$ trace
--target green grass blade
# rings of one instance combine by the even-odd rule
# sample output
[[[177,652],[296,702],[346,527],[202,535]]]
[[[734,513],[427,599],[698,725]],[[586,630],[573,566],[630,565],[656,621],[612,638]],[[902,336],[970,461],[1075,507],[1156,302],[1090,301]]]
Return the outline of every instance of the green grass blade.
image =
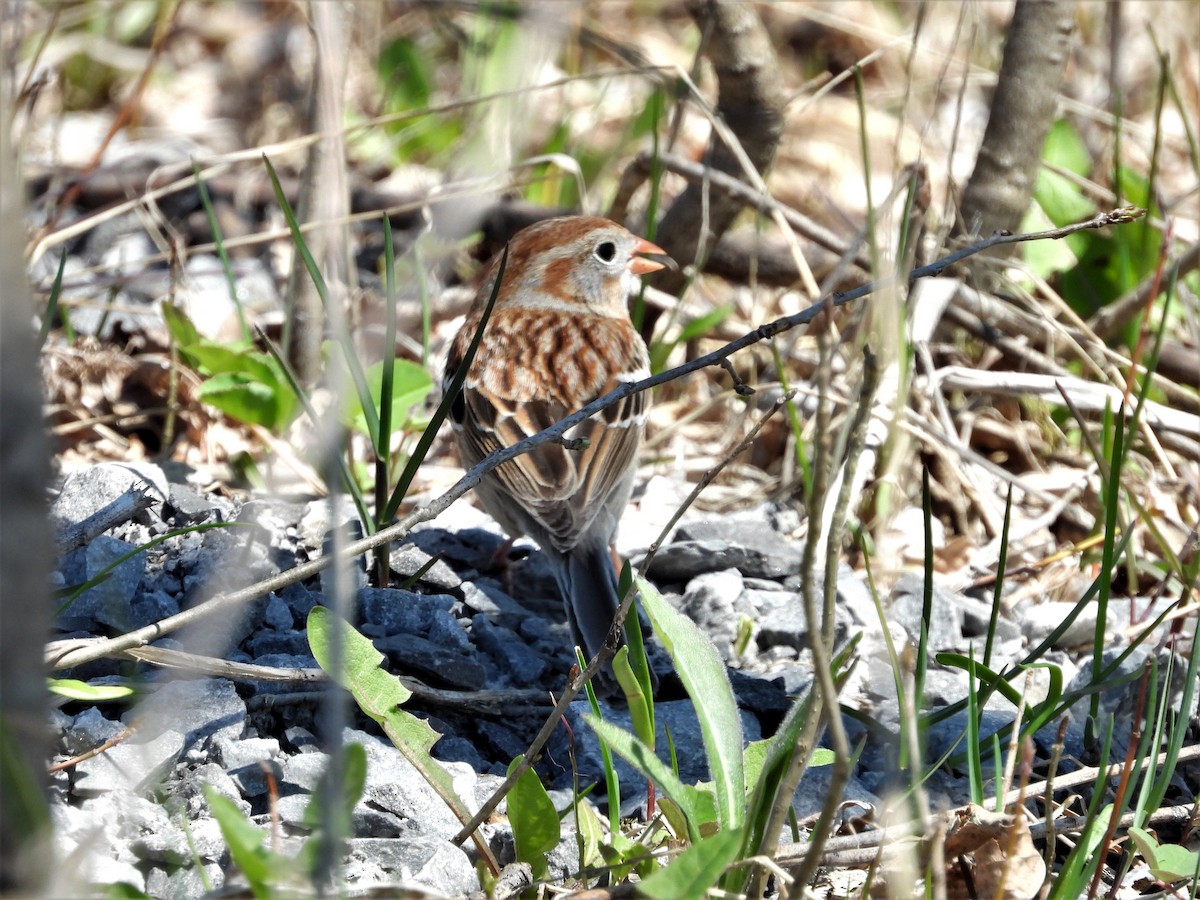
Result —
[[[394,372],[396,329],[396,298],[395,257],[391,227],[389,217],[385,214],[382,219],[384,235],[385,293],[384,299],[386,319],[382,374],[378,415],[379,421],[377,439],[374,444],[375,458],[375,479],[374,492],[375,498],[376,528],[386,526],[382,516],[387,507],[389,484],[388,478],[392,435],[392,401],[394,386]]]
[[[58,311],[67,254],[65,247],[61,255],[54,280],[52,284],[36,342],[36,348],[39,353],[44,346],[54,319]]]
[[[331,309],[328,287],[305,241],[298,221],[284,193],[275,169],[265,153],[263,157],[272,184],[276,199],[288,225],[295,246],[311,278],[323,305],[332,332],[343,353],[344,360],[351,375],[363,412],[366,417],[372,443],[378,445],[379,427],[378,417],[374,409],[361,361],[340,315],[335,315]]]
[[[214,243],[227,285],[230,298],[235,308],[243,341],[248,343],[252,341],[252,334],[247,322],[244,310],[237,293],[236,282],[221,230],[206,183],[201,176],[201,171],[197,163],[193,159],[192,168],[201,201],[213,238]]]
[[[441,401],[432,416],[399,478],[380,520],[388,522],[395,513],[403,499],[418,469],[436,438],[437,432],[462,388],[489,319],[503,280],[508,260],[508,250],[507,245],[502,254],[494,286],[472,340],[462,362],[447,386]]]

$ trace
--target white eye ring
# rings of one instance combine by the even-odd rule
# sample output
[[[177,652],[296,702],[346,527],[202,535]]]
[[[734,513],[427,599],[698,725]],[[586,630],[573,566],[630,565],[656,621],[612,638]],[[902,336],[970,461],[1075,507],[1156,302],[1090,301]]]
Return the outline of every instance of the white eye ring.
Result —
[[[605,240],[596,245],[593,254],[596,259],[606,264],[610,264],[615,260],[617,253],[617,247],[614,241],[609,240]]]

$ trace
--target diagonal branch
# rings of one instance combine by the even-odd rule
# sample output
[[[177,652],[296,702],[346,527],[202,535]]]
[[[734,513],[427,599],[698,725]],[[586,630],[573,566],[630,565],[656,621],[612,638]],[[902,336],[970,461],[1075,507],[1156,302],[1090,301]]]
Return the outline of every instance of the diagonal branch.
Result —
[[[800,312],[764,324],[717,350],[659,374],[634,382],[628,382],[543,431],[492,454],[466,472],[458,482],[430,504],[407,515],[397,523],[366,538],[348,544],[342,553],[345,558],[354,558],[382,544],[403,538],[417,523],[432,520],[479,483],[489,471],[545,443],[561,441],[567,430],[633,395],[717,364],[739,351],[809,322],[831,307],[845,306],[897,281],[891,278],[865,284],[847,292],[832,294]],[[47,651],[48,662],[56,669],[68,668],[142,646],[191,623],[316,575],[335,561],[332,556],[323,556],[240,590],[221,594],[195,607],[116,638],[59,641]],[[970,245],[942,259],[907,273],[907,281],[936,276],[955,262],[998,245],[1037,240],[1060,239],[1076,232],[1130,222],[1144,215],[1145,211],[1132,206],[1098,214],[1085,222],[1034,233],[998,234]]]

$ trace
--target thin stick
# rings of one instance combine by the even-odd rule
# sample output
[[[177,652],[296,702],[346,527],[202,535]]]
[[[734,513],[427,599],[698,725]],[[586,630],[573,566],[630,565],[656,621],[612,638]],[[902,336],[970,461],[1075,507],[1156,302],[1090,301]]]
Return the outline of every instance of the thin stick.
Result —
[[[635,382],[628,382],[543,431],[492,454],[466,472],[458,482],[426,507],[416,510],[392,526],[344,547],[345,558],[354,558],[382,544],[399,540],[418,523],[432,520],[479,483],[489,471],[543,444],[560,441],[568,430],[630,396],[717,364],[740,350],[807,323],[831,307],[841,307],[864,297],[896,279],[889,278],[831,295],[797,313],[771,321],[712,352],[667,371]],[[55,669],[68,668],[148,644],[189,624],[316,575],[334,562],[331,556],[323,556],[242,589],[219,595],[186,611],[115,638],[57,642],[55,653],[48,653],[48,663]],[[1000,244],[1049,239],[1060,239],[1076,232],[1130,222],[1146,213],[1132,206],[1098,214],[1085,222],[1034,233],[998,234],[970,245],[938,261],[908,272],[908,282],[936,275],[955,262]]]

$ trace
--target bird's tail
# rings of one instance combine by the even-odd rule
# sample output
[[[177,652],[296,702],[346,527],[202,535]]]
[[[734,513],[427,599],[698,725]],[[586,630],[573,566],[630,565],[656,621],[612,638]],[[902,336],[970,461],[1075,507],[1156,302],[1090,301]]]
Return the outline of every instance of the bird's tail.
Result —
[[[573,639],[589,660],[599,652],[605,641],[619,606],[618,583],[612,557],[607,543],[596,542],[595,545],[580,545],[562,557],[556,570]],[[600,687],[615,689],[611,666],[606,666],[601,675]]]

